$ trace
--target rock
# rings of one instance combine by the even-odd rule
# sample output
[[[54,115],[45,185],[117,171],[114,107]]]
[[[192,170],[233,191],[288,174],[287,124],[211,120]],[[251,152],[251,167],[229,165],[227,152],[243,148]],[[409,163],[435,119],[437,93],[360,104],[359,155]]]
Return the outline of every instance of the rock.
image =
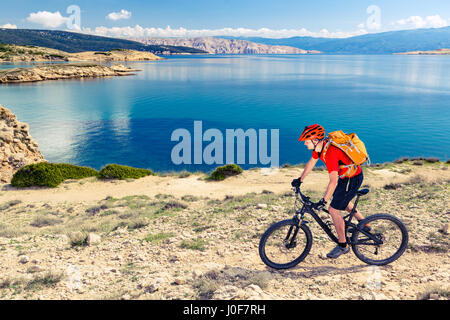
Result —
[[[439,299],[439,295],[436,293],[431,293],[429,297],[430,300],[437,300]]]
[[[19,261],[20,263],[24,264],[28,263],[30,259],[28,259],[30,258],[26,256],[22,256]]]
[[[372,294],[367,292],[364,292],[360,294],[359,299],[362,300],[374,300],[375,298],[376,297]]]
[[[195,269],[192,271],[192,274],[193,278],[198,278],[202,276],[203,272],[199,271],[201,270]]]
[[[214,290],[213,296],[212,298],[216,300],[230,300],[238,298],[239,293],[242,291],[238,287],[231,285],[227,285],[223,287],[222,287],[215,291]]]
[[[101,236],[98,235],[94,233],[89,233],[89,234],[87,238],[87,244],[91,246],[92,245],[99,244],[101,241]]]
[[[185,281],[181,279],[175,279],[173,283],[176,285],[180,285],[185,284]]]
[[[30,267],[27,269],[28,274],[29,273],[35,273],[44,271],[44,269],[36,265],[34,265]]]
[[[375,300],[390,300],[382,293],[376,293],[374,294]]]
[[[260,204],[257,204],[257,208],[260,209],[266,209],[267,208],[267,204],[262,203],[258,203]]]
[[[144,292],[149,293],[153,293],[159,290],[159,284],[157,283],[156,283],[148,285],[145,289]]]

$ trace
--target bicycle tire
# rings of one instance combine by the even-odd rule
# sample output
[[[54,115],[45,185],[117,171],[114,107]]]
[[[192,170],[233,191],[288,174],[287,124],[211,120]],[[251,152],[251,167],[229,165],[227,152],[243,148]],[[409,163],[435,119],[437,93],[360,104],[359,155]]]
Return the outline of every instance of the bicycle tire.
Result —
[[[401,220],[392,215],[386,214],[375,214],[365,218],[358,223],[358,228],[361,229],[367,224],[373,225],[378,221],[384,220],[393,222],[394,225],[400,230],[401,234],[401,241],[400,245],[394,254],[386,258],[378,260],[369,258],[361,252],[360,248],[364,248],[365,244],[358,244],[358,236],[363,235],[358,229],[353,230],[352,241],[352,249],[355,255],[362,261],[370,265],[376,265],[380,266],[389,264],[396,260],[403,254],[407,247],[409,238],[408,231],[406,227]],[[373,229],[371,233],[374,231]],[[381,237],[383,236],[381,233]]]
[[[304,224],[297,225],[299,224],[292,219],[288,219],[276,223],[269,227],[262,236],[260,240],[259,247],[259,254],[263,262],[268,266],[275,269],[286,269],[291,268],[295,266],[305,259],[308,254],[312,246],[312,235],[310,229]],[[278,263],[273,261],[267,256],[266,251],[266,247],[267,241],[272,234],[276,231],[287,226],[291,226],[294,228],[298,228],[298,233],[295,235],[298,239],[298,234],[302,231],[306,241],[305,248],[302,252],[298,257],[291,261],[286,263]]]

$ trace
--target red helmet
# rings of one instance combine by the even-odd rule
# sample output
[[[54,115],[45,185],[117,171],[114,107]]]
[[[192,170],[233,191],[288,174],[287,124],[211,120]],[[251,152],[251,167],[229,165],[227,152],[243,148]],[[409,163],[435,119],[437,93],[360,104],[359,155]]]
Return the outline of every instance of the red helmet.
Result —
[[[316,139],[322,140],[325,136],[325,131],[323,127],[317,124],[312,124],[314,125],[306,126],[299,139],[299,141],[303,141],[307,140]]]

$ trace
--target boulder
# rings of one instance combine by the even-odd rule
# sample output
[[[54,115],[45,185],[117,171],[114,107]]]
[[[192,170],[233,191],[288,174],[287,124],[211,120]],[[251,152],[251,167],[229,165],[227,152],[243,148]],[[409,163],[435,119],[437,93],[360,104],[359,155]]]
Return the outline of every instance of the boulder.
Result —
[[[87,244],[91,246],[92,245],[99,244],[101,241],[101,236],[98,235],[94,233],[89,233],[89,234],[87,238]]]
[[[449,230],[450,224],[448,223],[446,224],[444,224],[440,230],[441,232],[445,234],[449,234]]]
[[[45,161],[43,156],[37,148],[37,144],[29,134],[29,128],[28,124],[18,121],[15,115],[7,108],[0,105],[0,140],[1,144],[0,159],[3,159],[0,164],[0,183],[9,183],[14,173],[23,166],[34,163]]]

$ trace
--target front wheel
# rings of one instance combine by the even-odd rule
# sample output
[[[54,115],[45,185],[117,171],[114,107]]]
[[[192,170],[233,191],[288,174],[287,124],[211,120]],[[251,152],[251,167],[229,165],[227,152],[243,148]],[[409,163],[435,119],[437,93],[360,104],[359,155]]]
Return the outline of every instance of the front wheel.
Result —
[[[352,238],[352,249],[357,257],[362,261],[371,265],[386,265],[398,259],[403,254],[407,247],[408,243],[408,232],[404,224],[397,218],[391,215],[385,214],[376,214],[363,219],[358,224],[358,228],[354,230]],[[367,229],[366,225],[369,225],[369,229]]]
[[[312,243],[312,235],[310,229],[304,224],[299,224],[293,219],[284,220],[274,224],[262,235],[259,245],[259,253],[263,262],[270,267],[276,269],[287,269],[293,267],[305,259],[311,249]]]

